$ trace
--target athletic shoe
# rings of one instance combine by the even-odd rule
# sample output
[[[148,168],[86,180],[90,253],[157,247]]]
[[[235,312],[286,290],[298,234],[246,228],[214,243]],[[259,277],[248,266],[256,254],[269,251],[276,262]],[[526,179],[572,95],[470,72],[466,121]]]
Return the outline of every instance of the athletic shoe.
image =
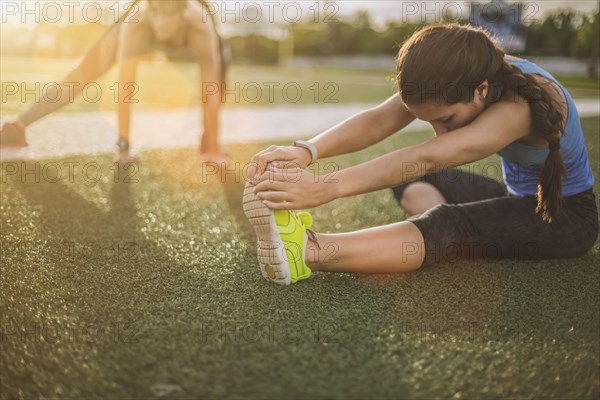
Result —
[[[243,198],[243,208],[246,216],[254,228],[257,236],[258,261],[263,276],[270,281],[282,285],[288,285],[310,277],[311,271],[304,261],[305,257],[304,253],[308,239],[316,241],[316,235],[309,229],[312,225],[312,216],[305,212],[296,213],[292,211],[272,210],[265,206],[262,200],[254,194],[252,185],[248,183],[245,188]]]
[[[4,148],[7,147],[24,147],[28,145],[26,141],[25,130],[19,123],[15,121],[16,122],[8,122],[3,125],[0,131],[0,147]]]

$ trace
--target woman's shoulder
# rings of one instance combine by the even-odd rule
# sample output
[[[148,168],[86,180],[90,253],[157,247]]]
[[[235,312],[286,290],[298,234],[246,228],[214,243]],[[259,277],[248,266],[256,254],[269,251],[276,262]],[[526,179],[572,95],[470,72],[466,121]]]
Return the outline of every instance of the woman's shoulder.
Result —
[[[200,1],[196,0],[185,0],[188,4],[184,16],[185,20],[188,25],[196,30],[207,30],[211,28],[212,24],[212,19],[210,14],[206,7],[202,5]]]

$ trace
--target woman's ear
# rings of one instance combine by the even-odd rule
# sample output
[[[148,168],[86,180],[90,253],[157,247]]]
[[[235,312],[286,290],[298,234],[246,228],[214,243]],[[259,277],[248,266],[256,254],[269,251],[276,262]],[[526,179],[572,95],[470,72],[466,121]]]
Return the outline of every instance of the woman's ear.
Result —
[[[488,80],[485,80],[475,89],[474,98],[477,102],[482,102],[483,100],[484,102],[487,97],[489,90],[489,84]]]

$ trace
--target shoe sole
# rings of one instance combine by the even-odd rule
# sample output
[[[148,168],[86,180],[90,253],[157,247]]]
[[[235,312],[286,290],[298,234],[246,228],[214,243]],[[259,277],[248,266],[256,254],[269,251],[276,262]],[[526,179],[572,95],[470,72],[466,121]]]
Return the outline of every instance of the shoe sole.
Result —
[[[285,252],[285,248],[278,230],[275,219],[274,212],[264,205],[263,201],[254,194],[252,185],[247,182],[243,196],[243,209],[246,216],[253,227],[257,236],[257,251],[259,264],[263,277],[272,282],[282,285],[291,285],[290,265],[284,256]]]

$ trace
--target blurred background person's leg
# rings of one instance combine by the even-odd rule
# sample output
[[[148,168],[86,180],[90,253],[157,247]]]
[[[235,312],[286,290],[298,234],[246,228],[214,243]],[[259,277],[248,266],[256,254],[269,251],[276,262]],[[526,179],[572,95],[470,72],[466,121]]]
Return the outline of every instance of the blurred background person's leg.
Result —
[[[22,146],[27,146],[25,132],[27,126],[73,102],[75,97],[79,95],[85,86],[102,75],[115,64],[120,28],[120,22],[108,28],[106,32],[87,52],[77,66],[58,82],[58,87],[64,90],[59,90],[56,85],[48,85],[46,91],[38,101],[32,103],[12,121],[5,123],[0,131],[1,147]]]

